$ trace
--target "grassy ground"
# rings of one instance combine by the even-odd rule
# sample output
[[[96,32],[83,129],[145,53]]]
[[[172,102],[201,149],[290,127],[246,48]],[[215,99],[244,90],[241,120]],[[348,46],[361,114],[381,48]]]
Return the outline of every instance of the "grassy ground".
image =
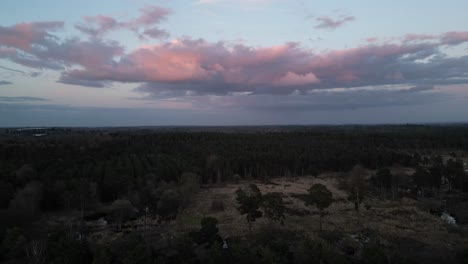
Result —
[[[346,192],[338,188],[339,184],[338,175],[334,174],[325,174],[318,177],[284,178],[275,179],[268,182],[255,182],[263,194],[270,192],[279,192],[285,195],[284,199],[288,208],[301,212],[310,211],[308,215],[288,215],[283,228],[295,230],[311,236],[317,236],[319,225],[319,217],[315,208],[305,206],[304,202],[294,196],[298,194],[305,194],[312,184],[320,183],[326,185],[332,192],[336,201],[327,209],[328,214],[324,219],[323,229],[329,231],[350,235],[357,234],[363,230],[369,230],[387,238],[405,238],[417,241],[435,247],[452,248],[468,244],[468,238],[463,235],[464,227],[454,229],[447,226],[437,215],[433,215],[422,208],[420,202],[407,198],[403,198],[396,201],[382,200],[375,198],[368,198],[364,202],[368,209],[363,205],[358,213],[354,209],[354,205],[348,201]],[[217,217],[219,224],[220,233],[224,236],[232,236],[245,235],[248,229],[246,219],[236,211],[235,191],[239,188],[245,187],[252,182],[245,181],[238,184],[231,184],[224,186],[213,186],[201,190],[194,198],[192,205],[182,212],[174,224],[174,226],[183,230],[197,229],[201,218],[207,216]],[[221,211],[214,211],[211,204],[215,200],[223,201],[225,210]],[[254,228],[275,224],[263,218],[254,223]]]

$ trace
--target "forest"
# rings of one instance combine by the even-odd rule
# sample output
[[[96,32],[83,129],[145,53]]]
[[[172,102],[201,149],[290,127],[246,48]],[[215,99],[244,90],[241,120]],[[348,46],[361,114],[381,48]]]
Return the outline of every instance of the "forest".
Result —
[[[139,128],[129,129],[63,129],[36,137],[13,128],[0,131],[0,263],[285,263],[442,263],[468,263],[468,125],[390,125],[385,126],[317,126],[265,128],[259,127],[236,129],[229,128],[163,129]],[[392,217],[396,217],[390,225],[382,226]],[[429,232],[426,239],[419,237]]]

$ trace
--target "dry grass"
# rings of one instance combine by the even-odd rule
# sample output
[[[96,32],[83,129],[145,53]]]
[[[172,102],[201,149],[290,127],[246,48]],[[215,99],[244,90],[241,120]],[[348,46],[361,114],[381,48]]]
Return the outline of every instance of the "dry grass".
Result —
[[[420,202],[406,198],[395,201],[383,200],[368,198],[363,202],[371,207],[367,209],[362,205],[360,212],[355,212],[353,204],[347,201],[347,193],[339,188],[339,174],[327,173],[318,177],[278,178],[266,183],[258,181],[254,182],[264,194],[270,192],[276,192],[283,193],[288,208],[312,213],[301,216],[293,216],[287,215],[284,228],[298,231],[313,237],[317,237],[319,224],[319,217],[315,208],[308,207],[299,199],[293,197],[294,194],[306,194],[308,189],[314,184],[319,183],[326,185],[332,192],[336,201],[327,209],[328,215],[324,217],[323,230],[339,232],[344,235],[356,234],[365,229],[371,230],[383,237],[390,237],[409,238],[434,247],[452,249],[456,247],[468,246],[468,239],[462,232],[449,232],[445,223],[437,216],[431,214],[422,208]],[[235,198],[235,191],[239,188],[246,188],[252,181],[242,181],[236,184],[228,184],[224,186],[213,186],[202,189],[196,194],[188,207],[178,216],[176,221],[160,225],[155,217],[146,219],[147,224],[144,233],[156,240],[167,237],[172,237],[177,233],[200,229],[200,219],[209,216],[218,218],[220,233],[223,237],[243,235],[247,234],[248,227],[244,216],[239,215]],[[109,241],[117,239],[121,236],[123,232],[136,229],[141,231],[145,228],[143,216],[135,221],[127,222],[127,229],[120,233],[108,227],[94,228],[91,237],[93,241]],[[266,219],[262,218],[252,225],[254,229],[273,224]],[[61,218],[57,215],[48,219],[55,219],[54,223],[48,223],[55,226],[57,221],[67,223],[71,220],[69,212],[67,218]],[[220,201],[224,204],[224,210],[213,210],[213,200]],[[78,218],[78,213],[71,218]]]
[[[347,194],[338,188],[338,176],[334,174],[325,174],[318,177],[284,178],[274,179],[269,183],[254,182],[263,193],[274,192],[283,193],[288,208],[311,211],[313,214],[302,216],[287,216],[285,228],[299,231],[314,236],[318,232],[319,218],[315,208],[308,207],[300,200],[291,196],[293,194],[305,194],[312,184],[320,183],[326,185],[333,193],[336,202],[326,210],[330,213],[324,218],[323,229],[348,233],[355,233],[365,228],[372,230],[384,236],[399,237],[408,237],[430,245],[449,247],[453,245],[468,245],[467,239],[459,234],[448,233],[446,226],[440,218],[420,209],[417,201],[405,198],[398,201],[383,201],[376,199],[365,200],[365,204],[370,205],[369,211],[363,205],[359,212],[355,212],[353,204],[346,201]],[[237,184],[233,184],[220,187],[214,187],[203,189],[195,196],[193,204],[181,214],[176,222],[177,228],[184,230],[199,228],[199,222],[202,217],[210,216],[218,218],[220,231],[225,236],[233,236],[247,234],[247,223],[244,217],[240,216],[236,208],[235,191],[239,188],[244,188],[252,182],[243,181]],[[224,211],[214,212],[211,208],[213,199],[224,201]],[[260,219],[254,224],[254,228],[271,224],[267,219]]]

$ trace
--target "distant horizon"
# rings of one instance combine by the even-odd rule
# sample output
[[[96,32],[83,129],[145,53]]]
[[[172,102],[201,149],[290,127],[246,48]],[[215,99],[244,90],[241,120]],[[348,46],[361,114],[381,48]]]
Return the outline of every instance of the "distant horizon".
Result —
[[[368,127],[375,126],[463,126],[468,125],[468,122],[432,122],[428,123],[361,123],[335,124],[276,124],[254,125],[140,125],[118,126],[29,126],[7,127],[0,127],[2,129],[53,129],[53,128],[64,129],[70,128],[71,129],[91,129],[96,128],[103,129],[110,128],[108,129],[129,128],[139,128],[143,129],[148,128],[213,128],[221,127],[219,128],[237,128],[250,127],[254,128],[269,127],[334,127],[347,126],[351,127],[356,126],[370,126]]]

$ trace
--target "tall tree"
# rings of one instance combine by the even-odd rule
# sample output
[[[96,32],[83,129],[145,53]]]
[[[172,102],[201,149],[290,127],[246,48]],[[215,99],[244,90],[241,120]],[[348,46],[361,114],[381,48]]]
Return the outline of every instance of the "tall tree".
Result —
[[[325,214],[324,210],[330,206],[333,202],[333,195],[331,192],[325,185],[321,184],[314,184],[310,189],[309,187],[308,194],[306,200],[306,205],[311,206],[315,206],[319,209],[320,213],[320,231],[322,231],[322,221],[323,217]]]
[[[217,228],[218,221],[216,218],[210,217],[204,217],[201,221],[201,229],[193,234],[195,236],[194,238],[196,243],[198,244],[202,244],[207,243],[208,246],[210,246],[217,241],[222,241],[222,240],[218,233],[219,231],[218,226]]]
[[[274,221],[277,221],[281,223],[281,225],[284,225],[285,215],[285,210],[286,208],[282,197],[280,193],[268,193],[264,195],[263,194],[263,199],[261,207],[262,207],[264,214],[266,217]]]
[[[361,204],[365,196],[366,188],[366,184],[365,177],[367,176],[367,172],[361,165],[357,165],[352,169],[349,184],[350,190],[350,194],[349,199],[354,202],[355,210],[359,211],[360,204]]]
[[[246,215],[246,219],[248,223],[249,230],[249,234],[251,234],[252,222],[255,222],[257,218],[261,218],[263,215],[261,211],[259,210],[262,203],[262,195],[258,187],[254,184],[250,184],[246,192],[245,190],[239,188],[236,192],[236,199],[240,206],[237,208],[241,215]]]
[[[378,169],[375,176],[377,184],[380,189],[382,199],[386,199],[386,195],[388,190],[391,188],[392,182],[392,178],[393,176],[391,172],[388,168],[381,168],[379,169]]]
[[[421,191],[421,194],[424,198],[424,192],[425,188],[430,186],[430,173],[424,168],[420,166],[418,166],[413,174],[413,179],[414,183],[418,186]]]
[[[464,188],[464,183],[466,175],[465,174],[464,168],[463,161],[458,159],[454,160],[455,159],[449,159],[446,164],[445,170],[446,172],[450,187],[454,187],[458,189],[463,190]]]
[[[442,178],[444,175],[444,170],[445,170],[442,157],[441,156],[437,156],[432,159],[432,163],[430,169],[429,168],[430,176],[430,184],[432,188],[436,190],[439,195],[440,193],[440,187],[442,183]]]
[[[160,221],[174,220],[177,216],[180,204],[180,193],[175,190],[171,189],[167,189],[163,191],[161,196],[157,204],[157,212],[160,218],[159,222]]]

